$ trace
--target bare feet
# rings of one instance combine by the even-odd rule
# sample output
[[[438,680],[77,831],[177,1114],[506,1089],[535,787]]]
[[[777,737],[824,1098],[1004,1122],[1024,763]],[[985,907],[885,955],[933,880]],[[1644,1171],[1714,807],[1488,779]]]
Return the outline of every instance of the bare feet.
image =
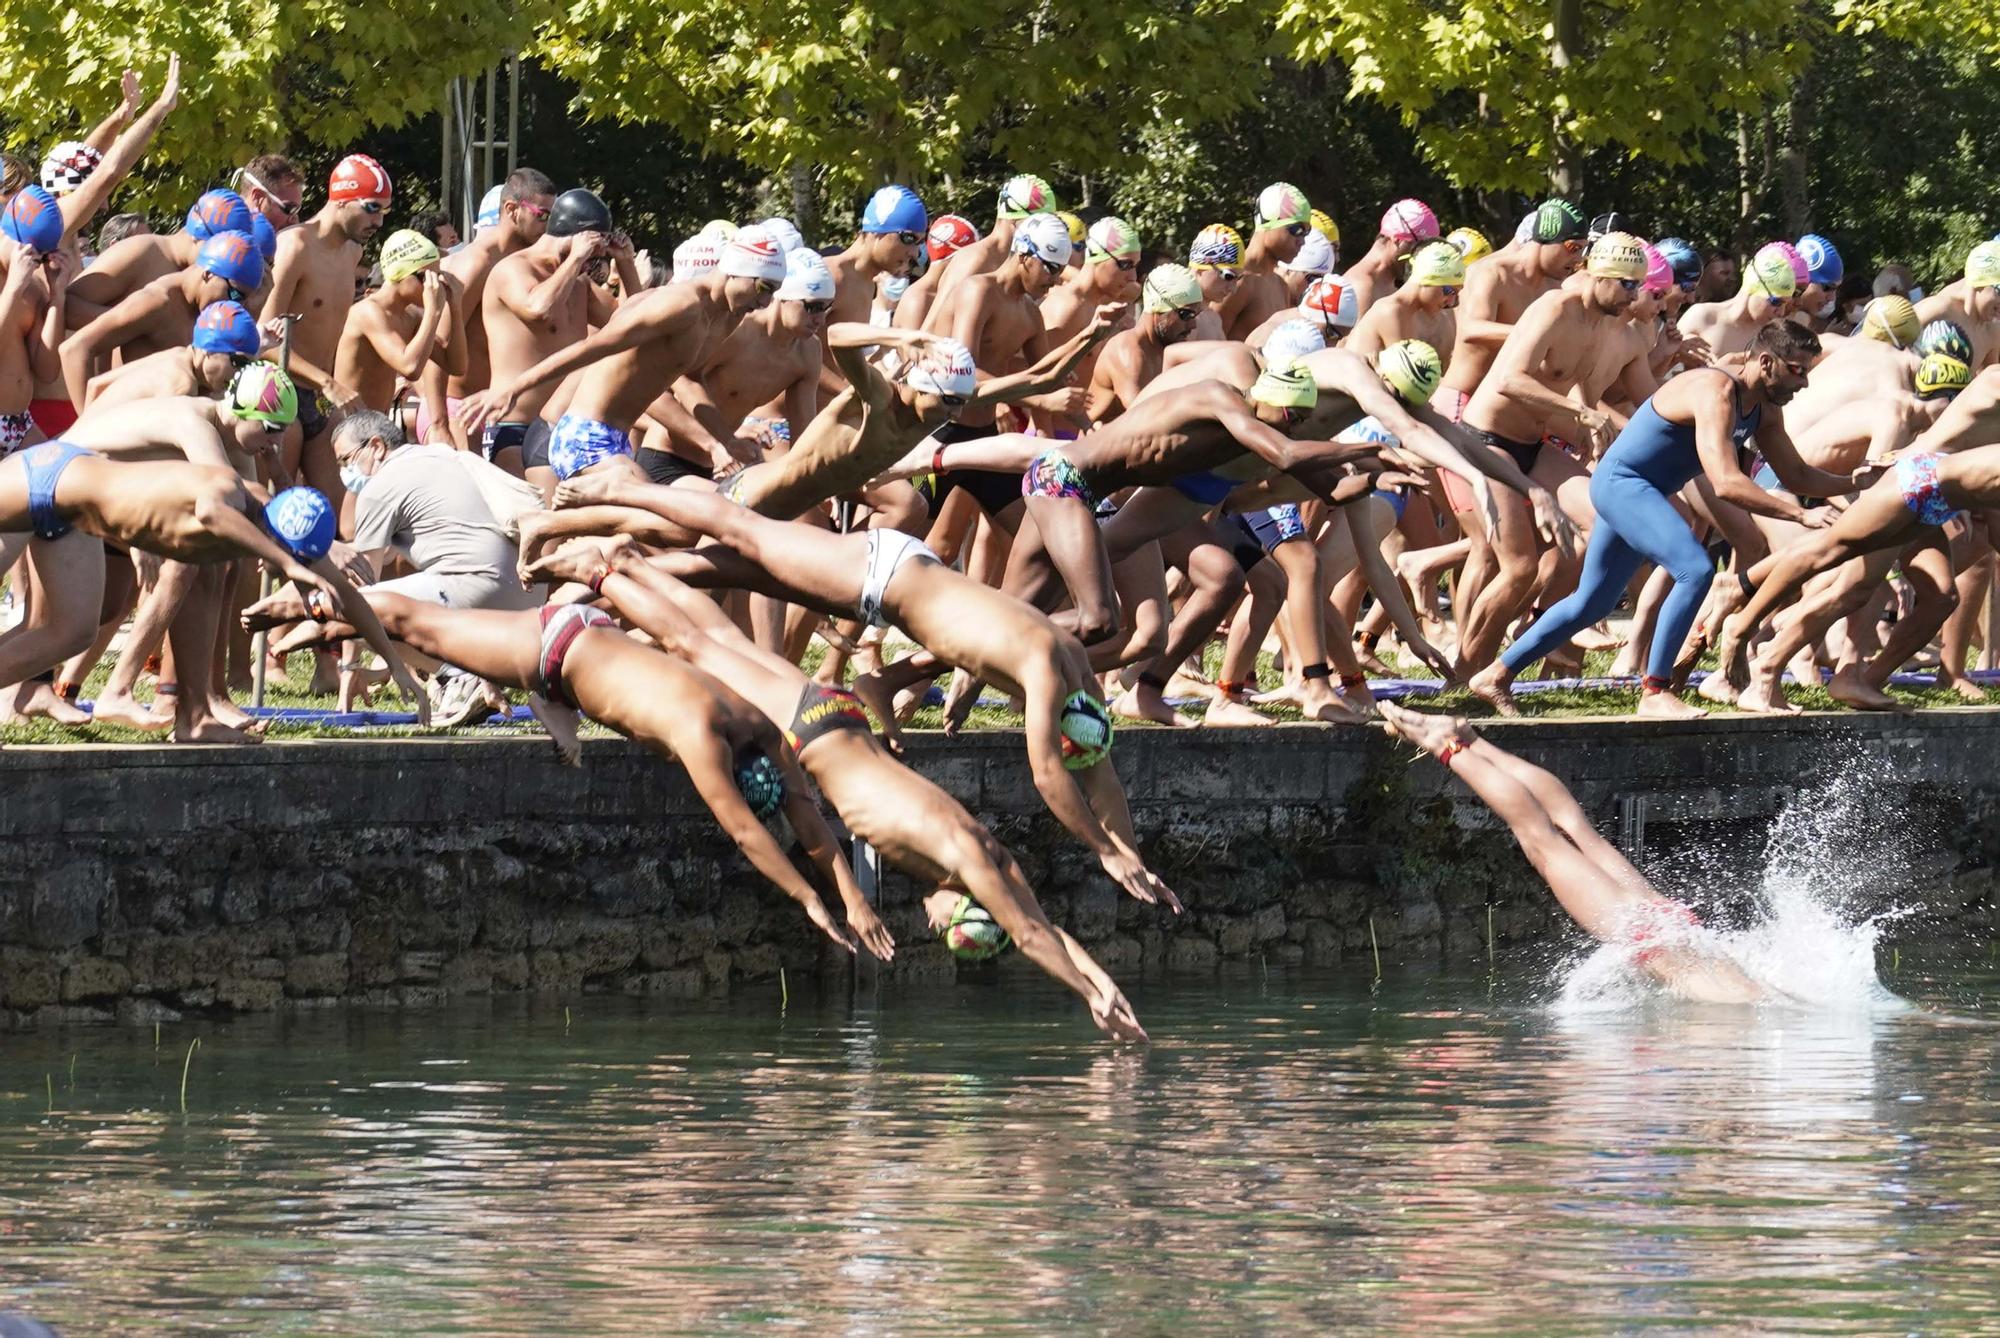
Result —
[[[1706,714],[1705,710],[1683,700],[1670,690],[1642,691],[1636,714],[1643,718],[1671,719],[1678,720],[1701,718]]]
[[[897,707],[892,694],[887,692],[877,672],[858,676],[851,685],[851,689],[880,725],[884,744],[892,754],[900,756],[904,750]],[[873,949],[866,933],[862,933],[862,941]],[[854,920],[850,914],[850,925]]]
[[[1736,696],[1735,705],[1741,710],[1757,714],[1798,714],[1800,709],[1789,702],[1780,675],[1755,672],[1749,684]]]
[[[556,521],[552,512],[528,511],[519,515],[516,522],[518,529],[517,549],[518,553],[517,576],[525,589],[539,582],[534,575],[537,560],[542,556],[541,550],[548,541],[547,530]]]
[[[172,716],[155,714],[151,707],[140,703],[128,694],[114,696],[107,692],[95,699],[91,718],[97,723],[111,725],[144,732],[161,732],[170,729],[173,724]]]
[[[530,693],[528,700],[529,709],[547,732],[561,763],[570,766],[580,766],[581,754],[578,730],[581,716],[575,709],[555,703],[540,695]]]
[[[557,509],[603,504],[611,500],[629,481],[607,471],[585,471],[566,480],[558,485],[553,498],[553,507]]]
[[[1827,694],[1836,701],[1857,710],[1907,712],[1910,708],[1866,681],[1859,665],[1851,665],[1836,671],[1826,685]],[[1983,693],[1976,699],[1983,700]]]
[[[262,737],[268,728],[267,722],[252,716],[237,707],[225,696],[212,694],[209,703],[211,717],[230,727],[251,735]]]
[[[1717,660],[1716,674],[1725,678],[1729,686],[1739,692],[1748,682],[1748,651],[1747,636],[1750,629],[1741,626],[1736,616],[1732,615],[1721,623],[1715,641]]]
[[[1467,681],[1468,690],[1494,708],[1499,715],[1516,718],[1521,713],[1510,691],[1509,675],[1502,661],[1496,660]]]
[[[1471,744],[1479,737],[1465,718],[1423,712],[1386,702],[1379,706],[1382,720],[1391,735],[1408,741],[1435,757],[1452,743]]]
[[[1368,717],[1353,704],[1337,695],[1325,680],[1301,680],[1298,686],[1296,700],[1305,718],[1328,724],[1362,724]]]
[[[1166,701],[1161,689],[1140,681],[1111,701],[1108,708],[1112,714],[1122,718],[1147,721],[1180,728],[1196,727],[1197,721],[1174,710]]]
[[[1971,704],[1986,704],[1987,694],[1978,684],[1961,675],[1949,674],[1941,666],[1935,678],[1935,686],[1942,688],[1949,687],[1963,700]]]
[[[241,745],[254,744],[263,742],[261,733],[253,733],[231,727],[204,713],[192,720],[176,720],[173,735],[173,742],[185,744],[208,744]]]
[[[1740,694],[1740,689],[1730,682],[1727,675],[1719,671],[1706,673],[1696,692],[1705,699],[1721,704],[1735,704]]]
[[[525,537],[520,550],[522,556],[518,574],[524,587],[543,583],[560,584],[565,582],[586,585],[601,578],[609,569],[607,541],[591,539],[579,539],[557,545],[537,554],[531,562],[528,557],[530,550]]]
[[[1211,701],[1199,723],[1202,727],[1270,727],[1273,721],[1250,707],[1227,696],[1217,695]]]
[[[66,700],[47,682],[27,682],[18,686],[7,718],[16,719],[45,718],[55,723],[70,726],[87,725],[91,719],[90,715]]]

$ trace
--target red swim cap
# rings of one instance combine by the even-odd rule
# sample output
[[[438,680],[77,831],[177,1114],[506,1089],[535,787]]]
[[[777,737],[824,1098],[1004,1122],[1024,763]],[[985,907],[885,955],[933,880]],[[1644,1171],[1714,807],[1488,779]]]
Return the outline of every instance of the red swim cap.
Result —
[[[373,158],[363,154],[352,154],[341,160],[329,176],[329,199],[336,202],[379,199],[386,200],[392,197],[391,179],[385,169]]]

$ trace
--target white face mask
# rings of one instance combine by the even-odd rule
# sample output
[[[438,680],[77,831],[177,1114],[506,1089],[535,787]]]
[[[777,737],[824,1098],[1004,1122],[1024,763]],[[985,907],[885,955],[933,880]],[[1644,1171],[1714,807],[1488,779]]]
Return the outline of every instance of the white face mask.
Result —
[[[340,466],[340,476],[343,485],[349,493],[358,493],[362,491],[370,479],[370,475],[361,471],[351,463],[345,463]]]
[[[1913,304],[1922,301],[1925,296],[1925,290],[1919,286],[1912,286],[1908,294],[1909,299]]]
[[[1826,301],[1817,311],[1813,313],[1816,318],[1823,319],[1828,319],[1834,314],[1837,304],[1837,298],[1830,294]]]

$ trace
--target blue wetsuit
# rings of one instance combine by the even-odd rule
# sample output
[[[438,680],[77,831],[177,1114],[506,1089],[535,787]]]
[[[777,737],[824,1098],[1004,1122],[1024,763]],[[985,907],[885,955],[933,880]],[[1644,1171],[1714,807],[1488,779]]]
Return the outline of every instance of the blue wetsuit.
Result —
[[[1642,562],[1650,559],[1673,575],[1674,586],[1662,606],[1650,648],[1646,678],[1649,686],[1664,686],[1714,574],[1713,561],[1668,499],[1701,471],[1693,425],[1667,422],[1648,399],[1637,411],[1601,460],[1588,492],[1597,513],[1577,590],[1549,609],[1500,658],[1512,674],[1566,644],[1578,632],[1610,614]],[[1731,436],[1739,448],[1753,435],[1761,419],[1761,405],[1736,415]]]

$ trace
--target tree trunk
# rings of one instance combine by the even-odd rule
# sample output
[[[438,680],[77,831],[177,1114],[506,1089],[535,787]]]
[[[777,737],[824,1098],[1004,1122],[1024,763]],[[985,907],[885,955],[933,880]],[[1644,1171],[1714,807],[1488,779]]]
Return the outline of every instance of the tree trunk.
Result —
[[[1786,235],[1794,239],[1813,229],[1813,214],[1807,158],[1812,100],[1816,93],[1814,67],[1809,64],[1794,84],[1785,110],[1783,136],[1778,161]]]
[[[1553,0],[1551,66],[1557,74],[1556,83],[1561,86],[1561,76],[1582,54],[1582,0]],[[1556,194],[1566,197],[1579,196],[1583,187],[1583,172],[1581,158],[1567,131],[1561,113],[1555,113],[1551,122],[1554,156],[1550,169],[1550,184]]]
[[[809,239],[818,235],[818,213],[813,185],[811,165],[795,161],[789,169],[793,222],[803,236]]]

